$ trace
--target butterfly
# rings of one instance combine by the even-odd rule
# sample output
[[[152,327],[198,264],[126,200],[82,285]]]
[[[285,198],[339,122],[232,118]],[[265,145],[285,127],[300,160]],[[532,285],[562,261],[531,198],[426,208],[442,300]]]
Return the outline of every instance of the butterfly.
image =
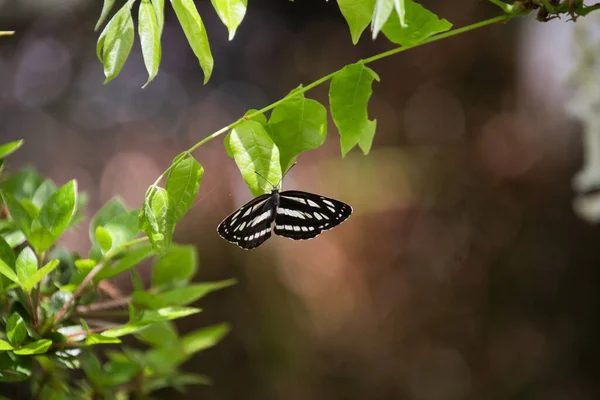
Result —
[[[219,224],[217,231],[220,236],[244,249],[254,249],[269,239],[272,233],[296,240],[302,240],[311,239],[345,221],[352,214],[352,207],[340,201],[319,195],[306,192],[292,190],[280,192],[277,186],[273,186],[271,193],[262,195],[255,198],[235,211]]]

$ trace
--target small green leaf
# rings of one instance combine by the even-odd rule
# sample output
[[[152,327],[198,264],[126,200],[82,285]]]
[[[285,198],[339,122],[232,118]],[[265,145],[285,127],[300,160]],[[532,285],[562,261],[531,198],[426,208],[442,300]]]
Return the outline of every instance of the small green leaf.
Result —
[[[394,4],[395,6],[396,12],[399,18],[399,22],[402,28],[406,28],[407,27],[405,18],[406,12],[406,5],[405,0],[394,0]]]
[[[279,151],[273,140],[262,125],[258,122],[250,120],[243,122],[231,131],[230,140],[230,146],[236,162],[246,183],[254,196],[258,196],[265,193],[270,192],[270,184],[276,185],[280,182],[282,175]],[[268,182],[257,174],[263,175]]]
[[[55,193],[57,189],[53,182],[49,179],[45,179],[42,183],[36,190],[31,201],[39,209],[41,209],[49,198]]]
[[[130,11],[131,2],[127,2],[113,17],[108,23],[106,36],[104,40],[103,51],[104,73],[106,77],[104,84],[115,78],[121,70],[130,52],[133,45],[134,35],[134,27]]]
[[[1,183],[2,191],[9,194],[19,202],[25,198],[31,199],[33,196],[36,190],[41,184],[43,180],[41,176],[34,169],[26,168],[16,173],[12,174]]]
[[[394,2],[399,0],[376,0],[372,20],[372,38],[375,39],[392,12],[394,6]]]
[[[105,43],[107,33],[110,27],[110,24],[107,24],[99,36],[97,41],[96,48],[96,54],[98,59],[102,64],[103,62],[103,51]]]
[[[172,245],[166,253],[158,257],[153,265],[152,274],[152,286],[159,287],[163,285],[178,284],[189,281],[193,276],[197,269],[197,261],[196,250],[194,246]]]
[[[136,323],[150,324],[155,322],[166,321],[180,318],[201,312],[201,309],[190,307],[166,307],[156,310],[145,310],[141,312]]]
[[[247,0],[211,0],[213,6],[219,17],[223,23],[228,29],[229,33],[229,40],[231,41],[234,37],[236,30],[242,21],[245,15],[247,7]]]
[[[175,344],[178,340],[178,335],[175,327],[173,323],[169,321],[161,321],[150,325],[145,329],[136,334],[136,336],[139,340],[155,347],[169,347]]]
[[[152,4],[154,9],[154,11],[157,22],[159,33],[159,39],[162,35],[164,24],[164,0],[152,0]]]
[[[40,269],[36,271],[23,282],[23,287],[26,292],[30,292],[35,286],[39,282],[47,275],[51,273],[59,264],[59,260],[55,259],[50,261]]]
[[[15,349],[13,353],[20,355],[30,355],[41,354],[46,353],[52,344],[52,341],[48,339],[42,339],[35,342],[27,344],[19,349]]]
[[[200,329],[186,335],[181,340],[185,355],[190,356],[197,352],[216,345],[230,330],[229,326],[225,322]]]
[[[146,87],[151,80],[157,75],[161,58],[161,53],[160,30],[154,8],[150,0],[141,0],[139,8],[138,25],[138,30],[144,62],[149,76],[147,81],[143,87]]]
[[[50,302],[42,302],[42,307],[44,307],[47,313],[48,317],[55,317],[65,304],[70,301],[74,294],[63,290],[55,292],[50,298]],[[67,317],[72,307],[72,305],[66,315]]]
[[[74,261],[74,265],[79,269],[86,272],[86,273],[90,271],[97,263],[97,261],[93,259],[79,259]]]
[[[103,336],[110,337],[120,337],[134,333],[144,329],[148,326],[148,324],[142,323],[135,323],[131,322],[124,325],[117,327],[113,328],[103,332]]]
[[[115,0],[104,0],[102,9],[101,14],[98,20],[94,29],[94,31],[96,31],[103,25],[115,2]]]
[[[132,301],[136,308],[137,309],[159,309],[168,306],[165,302],[161,300],[160,295],[149,292],[139,290],[132,293]]]
[[[8,342],[0,339],[0,351],[2,351],[13,350],[13,346]]]
[[[12,269],[15,265],[16,259],[15,254],[9,243],[0,235],[0,259]]]
[[[116,248],[134,239],[137,235],[139,231],[137,211],[128,211],[119,199],[113,199],[100,210],[96,214],[92,220],[89,233],[92,244],[92,248],[90,252],[90,258],[98,260],[101,256],[101,250],[96,237],[96,229],[100,226],[104,228],[110,235],[112,242],[111,250]]]
[[[159,294],[158,297],[166,306],[184,306],[193,303],[210,293],[233,285],[237,283],[235,279],[226,280],[217,282],[208,282],[190,285],[166,291]]]
[[[20,285],[17,275],[14,270],[1,259],[0,260],[0,274],[12,281]]]
[[[27,336],[27,330],[25,322],[21,316],[21,315],[15,312],[11,315],[6,324],[6,334],[9,341],[13,346],[17,346],[21,345]]]
[[[22,146],[23,142],[23,140],[19,140],[11,142],[1,145],[0,146],[0,159],[3,159],[17,150]]]
[[[6,232],[2,233],[2,236],[12,249],[18,246],[19,246],[25,242],[26,238],[24,234],[19,230],[13,230],[15,231]]]
[[[146,233],[154,249],[161,254],[167,251],[171,244],[174,225],[173,214],[169,207],[170,204],[168,192],[164,189],[159,187],[151,187],[146,195],[141,213],[139,219],[140,228]]]
[[[17,382],[25,380],[31,376],[32,363],[33,357],[22,357],[4,352],[5,353],[0,353],[0,381],[9,382]]]
[[[21,202],[22,207],[26,210],[30,217],[34,220],[39,216],[40,209],[29,199],[25,198]]]
[[[338,0],[338,4],[343,15],[350,29],[353,44],[357,43],[362,33],[371,21],[375,4],[375,0]]]
[[[172,6],[194,53],[198,59],[201,67],[204,73],[204,84],[207,83],[211,75],[214,63],[207,34],[201,18],[197,10],[193,0],[171,0]]]
[[[50,196],[40,211],[39,218],[42,227],[49,233],[55,242],[62,234],[68,225],[75,212],[77,197],[77,185],[74,179],[60,188]],[[49,246],[45,248],[37,248],[36,250],[39,252],[46,250]],[[32,231],[34,230],[32,224]]]
[[[117,344],[122,342],[119,339],[115,337],[111,337],[100,334],[88,333],[84,342],[85,345],[111,344]]]
[[[246,119],[258,122],[262,125],[266,127],[267,123],[267,118],[263,113],[259,113],[250,118],[249,116],[254,114],[260,110],[250,109],[244,115],[244,117],[248,117]],[[224,146],[227,153],[229,157],[234,158],[234,155],[230,145],[230,139],[231,131],[224,137]]]
[[[36,255],[30,247],[25,247],[21,252],[18,257],[16,261],[16,271],[18,279],[22,286],[26,280],[37,271],[38,267],[38,261]]]
[[[2,195],[4,202],[8,209],[10,215],[19,229],[27,236],[29,235],[32,220],[27,212],[20,203],[20,202],[7,192],[3,191]]]
[[[272,138],[279,150],[281,170],[286,171],[290,168],[299,153],[320,147],[324,143],[327,132],[327,113],[325,107],[315,100],[305,98],[303,94],[289,95],[284,102],[276,106],[271,115],[268,126]]]
[[[96,275],[93,282],[97,283],[104,279],[108,279],[132,268],[144,260],[154,255],[153,247],[149,244],[145,243],[129,250],[117,261],[112,265],[104,267],[104,269]]]
[[[97,226],[95,234],[96,234],[96,239],[101,248],[104,254],[105,253],[107,252],[111,249],[112,245],[112,239],[110,233],[105,229],[101,226]]]
[[[165,186],[168,194],[170,204],[169,206],[173,214],[174,222],[178,221],[190,208],[198,192],[200,184],[204,171],[202,167],[195,158],[191,156],[187,156],[180,161],[176,163],[169,173]]]
[[[451,23],[444,19],[439,19],[437,15],[426,9],[412,0],[405,0],[405,27],[402,26],[398,18],[389,18],[384,26],[382,30],[388,39],[393,42],[403,46],[409,46],[417,44],[438,33],[446,31],[452,27]]]
[[[364,126],[363,133],[361,137],[359,142],[359,146],[366,156],[370,151],[375,134],[376,130],[376,120],[368,121],[366,125]]]
[[[331,82],[329,94],[331,114],[340,134],[340,140],[343,157],[355,146],[359,143],[368,120],[367,105],[372,93],[371,87],[373,80],[379,80],[378,75],[374,71],[367,67],[361,62],[348,65],[336,73]]]

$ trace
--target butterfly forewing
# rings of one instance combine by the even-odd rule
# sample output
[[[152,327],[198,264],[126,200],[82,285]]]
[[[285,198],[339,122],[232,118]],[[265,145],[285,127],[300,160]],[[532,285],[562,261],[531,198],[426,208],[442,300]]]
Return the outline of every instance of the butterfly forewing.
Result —
[[[252,249],[257,247],[267,240],[271,235],[272,224],[276,216],[276,211],[271,194],[266,194],[255,198],[237,210],[229,216],[219,225],[217,230],[220,236],[229,241],[245,249]]]
[[[318,195],[300,191],[285,191],[280,194],[280,203],[276,211],[275,227],[274,230],[275,234],[297,240],[310,239],[318,236],[321,232],[332,228],[338,225],[348,218],[352,214],[352,209],[349,205],[337,200]]]

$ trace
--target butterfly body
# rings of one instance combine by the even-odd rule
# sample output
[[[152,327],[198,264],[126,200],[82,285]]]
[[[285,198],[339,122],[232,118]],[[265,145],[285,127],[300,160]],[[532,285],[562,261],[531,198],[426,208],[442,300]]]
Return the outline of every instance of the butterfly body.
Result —
[[[314,238],[322,232],[338,225],[348,218],[352,212],[352,207],[340,201],[311,193],[293,190],[280,192],[277,187],[273,187],[272,192],[257,197],[241,207],[219,224],[217,231],[220,236],[244,249],[253,249],[265,242],[273,233],[296,240],[305,240]]]

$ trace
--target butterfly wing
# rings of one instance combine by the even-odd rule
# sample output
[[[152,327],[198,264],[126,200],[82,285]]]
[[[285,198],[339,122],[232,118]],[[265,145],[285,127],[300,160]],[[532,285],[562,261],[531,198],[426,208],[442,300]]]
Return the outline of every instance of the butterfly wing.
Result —
[[[272,224],[276,217],[274,203],[270,194],[265,194],[255,198],[241,207],[222,221],[219,225],[217,231],[220,236],[244,249],[252,249],[258,247],[263,243],[271,236]]]
[[[299,191],[285,191],[280,193],[280,203],[277,209],[277,215],[275,221],[275,234],[297,240],[311,239],[317,236],[323,231],[328,230],[340,224],[350,216],[352,212],[352,208],[347,204],[337,200],[315,194]]]

